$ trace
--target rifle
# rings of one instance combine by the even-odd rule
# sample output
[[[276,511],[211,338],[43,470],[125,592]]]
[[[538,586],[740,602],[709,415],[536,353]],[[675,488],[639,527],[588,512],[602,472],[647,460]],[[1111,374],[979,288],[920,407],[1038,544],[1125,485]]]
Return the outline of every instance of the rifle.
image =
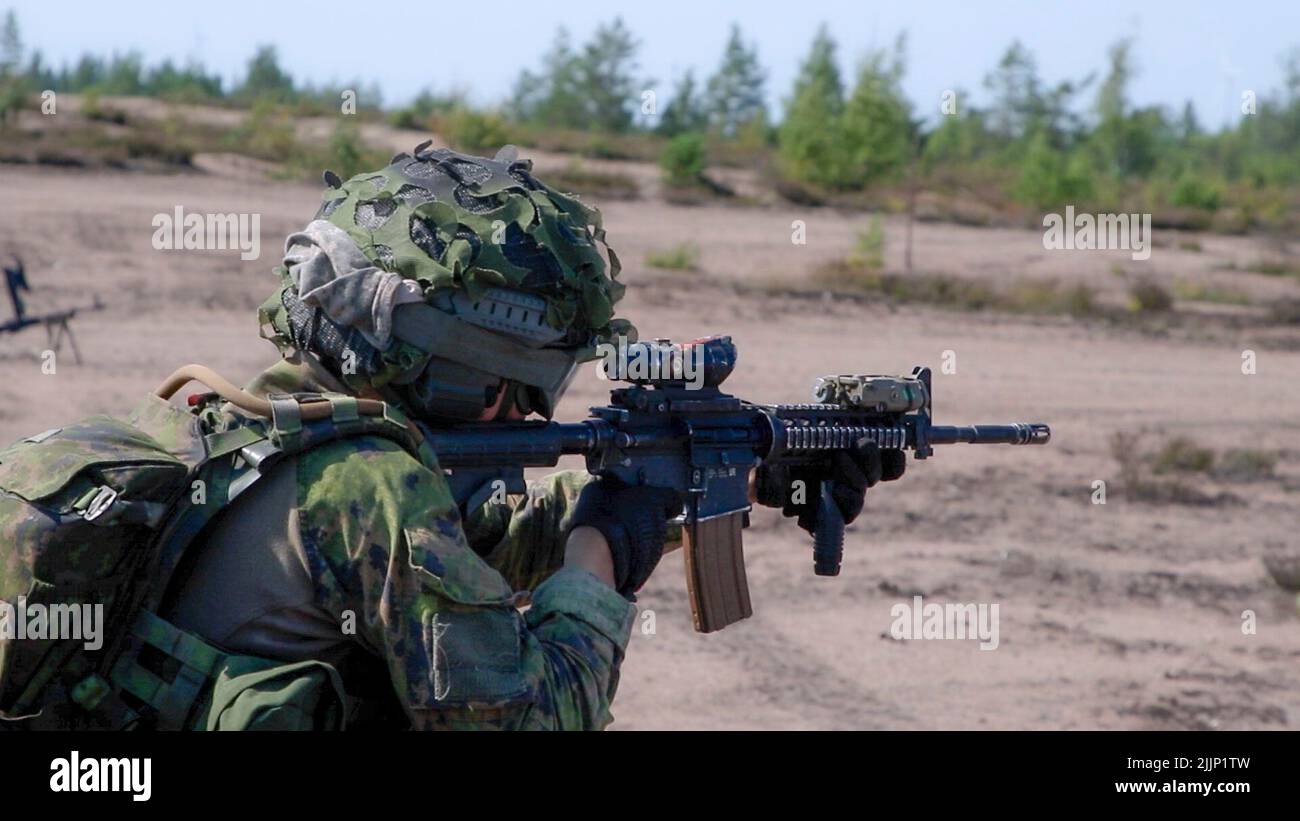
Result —
[[[474,423],[423,429],[461,507],[471,511],[497,493],[524,493],[524,467],[553,467],[564,454],[584,455],[589,473],[617,478],[628,484],[670,487],[682,493],[686,503],[681,517],[689,594],[695,630],[708,633],[752,615],[740,531],[748,524],[750,470],[764,463],[825,468],[836,451],[854,448],[866,437],[884,449],[908,449],[921,461],[933,455],[933,446],[957,443],[1035,445],[1048,443],[1051,432],[1046,424],[936,426],[931,421],[931,371],[919,366],[907,377],[854,375],[824,376],[816,383],[814,404],[759,405],[722,392],[719,387],[735,367],[736,349],[729,337],[712,337],[678,346],[665,341],[620,345],[615,369],[606,355],[605,374],[632,384],[612,391],[609,405],[591,408],[591,417],[581,422]],[[824,481],[818,491],[818,518],[813,540],[814,573],[824,576],[838,575],[842,561],[844,522],[831,496],[832,482]]]

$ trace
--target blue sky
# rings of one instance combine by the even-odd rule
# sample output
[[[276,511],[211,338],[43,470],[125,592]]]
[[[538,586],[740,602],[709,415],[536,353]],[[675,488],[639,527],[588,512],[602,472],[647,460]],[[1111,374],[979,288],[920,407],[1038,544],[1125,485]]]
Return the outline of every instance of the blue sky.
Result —
[[[521,67],[535,66],[561,23],[581,42],[599,22],[620,14],[642,41],[641,66],[663,95],[688,66],[705,75],[716,67],[730,22],[738,21],[769,72],[768,102],[777,112],[818,25],[825,21],[838,41],[844,70],[849,73],[864,50],[890,44],[901,30],[909,35],[907,91],[922,116],[934,116],[944,89],[961,88],[981,99],[981,80],[1013,38],[1019,37],[1037,57],[1041,76],[1051,82],[1102,70],[1107,46],[1124,35],[1135,36],[1138,73],[1131,90],[1135,103],[1177,107],[1193,99],[1202,122],[1214,126],[1235,115],[1242,88],[1262,93],[1280,87],[1282,54],[1300,44],[1300,0],[1261,2],[1111,2],[861,2],[826,0],[723,2],[575,0],[559,3],[357,0],[184,2],[0,0],[17,12],[26,42],[57,64],[83,53],[139,50],[150,63],[167,56],[179,61],[195,56],[230,80],[239,76],[256,43],[275,42],[285,65],[296,77],[320,84],[358,79],[379,84],[388,102],[407,100],[423,87],[467,89],[476,102],[491,103],[506,97]]]

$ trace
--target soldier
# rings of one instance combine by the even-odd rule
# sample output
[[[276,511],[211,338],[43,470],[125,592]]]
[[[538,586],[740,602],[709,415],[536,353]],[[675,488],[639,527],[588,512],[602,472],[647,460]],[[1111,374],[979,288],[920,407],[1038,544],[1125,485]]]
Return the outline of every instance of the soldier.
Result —
[[[635,333],[612,309],[622,295],[617,255],[598,253],[605,236],[597,211],[540,183],[509,147],[490,160],[422,146],[379,171],[342,181],[327,172],[328,192],[315,220],[287,239],[278,291],[261,308],[263,331],[283,357],[241,391],[192,396],[207,455],[239,452],[222,487],[222,506],[174,558],[164,541],[157,589],[131,631],[132,652],[119,661],[68,667],[61,698],[47,701],[41,726],[79,725],[232,728],[366,727],[560,729],[604,728],[634,619],[633,597],[657,565],[683,500],[674,492],[559,471],[511,498],[489,484],[459,507],[429,447],[360,429],[359,403],[380,401],[427,426],[551,416],[578,364],[593,357],[596,343]],[[860,512],[866,488],[882,477],[880,452],[869,442],[834,468],[835,500],[849,522]],[[797,479],[815,486],[823,477],[760,471],[754,496],[815,528],[815,505],[791,503],[787,488]],[[87,518],[117,516],[113,492],[93,489],[70,503]],[[328,398],[327,438],[305,423],[304,397]],[[188,422],[151,436],[177,455],[183,451]],[[249,413],[251,404],[269,405],[273,437]],[[146,418],[165,412],[146,405]]]
[[[499,494],[461,515],[440,472],[389,440],[359,436],[324,445],[280,464],[222,514],[192,556],[162,613],[164,619],[227,650],[289,662],[318,658],[337,669],[356,707],[352,721],[410,722],[414,727],[597,728],[605,726],[635,611],[628,598],[645,581],[662,551],[668,520],[682,505],[671,491],[612,487],[575,471],[553,474],[507,505]],[[288,239],[280,291],[262,313],[285,357],[247,388],[254,395],[330,392],[384,399],[425,422],[520,419],[533,410],[549,418],[577,363],[590,356],[596,340],[632,330],[611,316],[622,290],[613,253],[608,270],[595,244],[602,239],[597,212],[542,185],[508,152],[493,160],[419,149],[415,157],[400,155],[385,169],[334,183],[315,221]],[[411,304],[433,305],[453,322],[424,336],[402,322]],[[497,351],[474,350],[472,333],[497,337]],[[524,590],[532,590],[530,608],[518,613]]]

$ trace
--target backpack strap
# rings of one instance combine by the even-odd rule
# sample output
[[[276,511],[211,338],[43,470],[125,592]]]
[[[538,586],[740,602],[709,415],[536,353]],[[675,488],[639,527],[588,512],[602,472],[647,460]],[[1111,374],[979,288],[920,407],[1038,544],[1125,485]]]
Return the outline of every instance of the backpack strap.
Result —
[[[376,435],[396,442],[427,467],[436,468],[436,458],[418,426],[393,405],[341,394],[327,393],[296,394],[275,394],[262,401],[270,419],[249,419],[229,429],[210,433],[205,437],[207,454],[195,469],[190,482],[203,481],[202,503],[196,503],[193,493],[182,498],[164,526],[159,542],[157,571],[144,604],[147,609],[156,611],[188,546],[215,516],[287,456],[294,456],[339,439]]]
[[[137,706],[143,705],[150,720],[160,727],[183,729],[192,721],[196,706],[210,695],[212,672],[231,657],[155,615],[188,549],[218,514],[287,456],[295,456],[340,439],[375,435],[396,442],[424,465],[436,469],[436,458],[418,427],[392,405],[341,394],[276,394],[265,399],[269,418],[243,420],[229,429],[211,432],[204,437],[206,454],[191,472],[189,483],[202,482],[202,491],[185,492],[164,522],[157,541],[158,556],[135,619],[106,676],[92,670],[72,688],[71,698],[107,725],[121,727],[142,720]],[[142,653],[156,660],[161,655],[175,675],[168,681],[140,662]]]
[[[140,610],[132,627],[125,651],[116,661],[109,677],[112,684],[149,708],[157,729],[179,730],[188,728],[196,707],[204,700],[210,690],[210,684],[228,656],[195,636],[183,631],[146,610]],[[167,680],[141,663],[141,655],[148,647],[170,660],[175,673]]]

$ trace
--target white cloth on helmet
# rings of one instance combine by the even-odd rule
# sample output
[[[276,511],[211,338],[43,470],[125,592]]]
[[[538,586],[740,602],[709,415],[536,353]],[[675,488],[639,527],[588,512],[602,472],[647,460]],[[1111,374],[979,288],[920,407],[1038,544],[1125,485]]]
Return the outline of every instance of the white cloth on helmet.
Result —
[[[314,220],[302,231],[290,235],[286,240],[283,262],[296,286],[299,299],[309,306],[321,308],[330,319],[343,326],[355,328],[372,344],[381,350],[388,345],[393,329],[392,314],[397,305],[424,301],[423,292],[418,282],[378,268],[366,257],[353,239],[341,228],[325,220]]]

